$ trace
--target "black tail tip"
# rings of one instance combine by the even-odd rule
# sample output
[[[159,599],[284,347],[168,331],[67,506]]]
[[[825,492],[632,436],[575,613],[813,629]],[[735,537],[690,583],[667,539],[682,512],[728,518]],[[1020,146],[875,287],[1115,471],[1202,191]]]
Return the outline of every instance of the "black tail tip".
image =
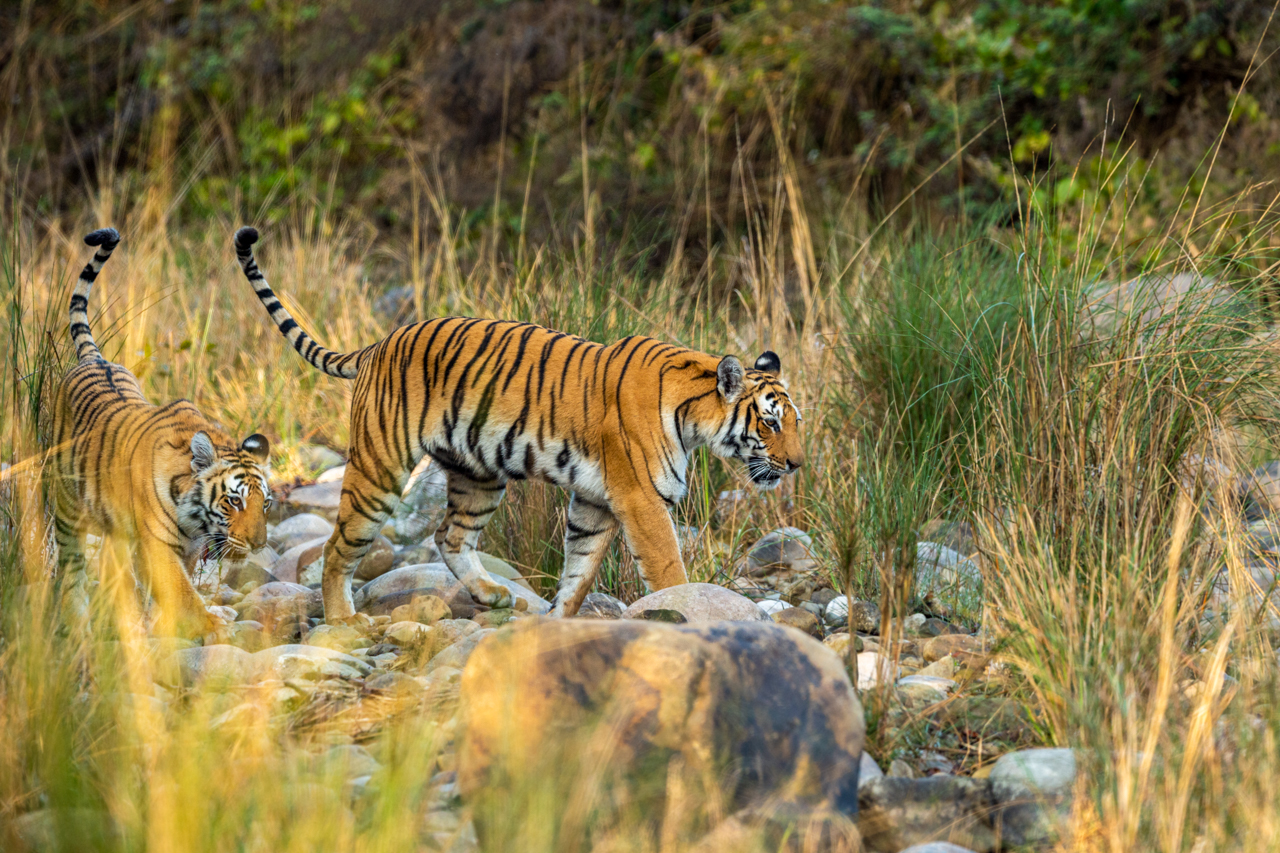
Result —
[[[234,239],[237,249],[246,249],[258,241],[259,237],[259,232],[254,228],[249,226],[245,226],[236,231]]]
[[[108,249],[112,249],[120,242],[120,236],[117,230],[113,228],[104,228],[91,232],[83,238],[86,245],[93,246],[106,245]]]

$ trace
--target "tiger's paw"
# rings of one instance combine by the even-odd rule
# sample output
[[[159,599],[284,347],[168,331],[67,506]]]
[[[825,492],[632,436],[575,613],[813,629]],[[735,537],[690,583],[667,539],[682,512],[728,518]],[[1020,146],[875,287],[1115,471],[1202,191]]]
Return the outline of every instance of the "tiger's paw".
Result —
[[[362,633],[367,635],[371,632],[374,626],[374,621],[372,617],[365,613],[357,612],[349,616],[343,617],[335,617],[332,619],[326,619],[324,624],[331,625],[341,625],[353,628]]]
[[[235,611],[230,608],[222,606],[212,606],[206,608],[205,615],[206,617],[201,634],[204,645],[222,644],[230,641],[230,626],[235,622]]]
[[[477,602],[496,609],[512,607],[513,601],[512,593],[505,586],[480,578],[469,591]]]

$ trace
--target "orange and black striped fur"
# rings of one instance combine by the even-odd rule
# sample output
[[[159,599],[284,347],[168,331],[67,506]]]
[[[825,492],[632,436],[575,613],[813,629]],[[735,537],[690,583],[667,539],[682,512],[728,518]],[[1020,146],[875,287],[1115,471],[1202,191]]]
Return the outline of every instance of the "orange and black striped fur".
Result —
[[[157,630],[163,633],[204,633],[217,627],[220,621],[206,610],[187,574],[201,555],[240,557],[266,543],[265,511],[269,503],[267,438],[253,434],[238,446],[185,399],[157,407],[147,401],[133,373],[103,358],[88,325],[87,306],[92,284],[121,238],[114,229],[101,229],[86,236],[85,243],[99,248],[80,276],[70,302],[70,330],[78,362],[59,387],[47,471],[52,475],[60,569],[78,579],[85,568],[83,540],[87,527],[125,536],[136,542],[135,564],[158,604]]]
[[[620,526],[646,585],[656,590],[687,581],[669,509],[685,494],[688,461],[693,450],[704,445],[719,456],[744,460],[755,483],[768,489],[802,464],[798,414],[780,377],[777,355],[766,353],[747,371],[733,355],[720,358],[636,336],[605,346],[528,323],[460,318],[438,319],[401,327],[377,344],[343,355],[321,347],[294,322],[268,286],[251,254],[257,231],[242,227],[235,237],[238,259],[265,308],[294,349],[311,365],[335,377],[355,380],[347,464],[336,529],[324,550],[323,593],[327,620],[353,616],[350,577],[397,502],[411,470],[427,454],[447,471],[448,509],[435,538],[445,562],[478,601],[495,606],[508,605],[511,595],[485,572],[475,552],[481,531],[499,504],[507,482],[531,477],[571,490],[563,570],[552,614],[574,615],[593,582],[607,546]]]

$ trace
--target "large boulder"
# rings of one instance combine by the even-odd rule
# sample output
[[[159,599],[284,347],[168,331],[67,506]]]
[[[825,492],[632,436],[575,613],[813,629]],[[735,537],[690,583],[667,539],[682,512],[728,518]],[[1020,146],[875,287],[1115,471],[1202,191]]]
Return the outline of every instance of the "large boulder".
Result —
[[[639,621],[525,619],[492,633],[473,651],[461,678],[462,732],[458,761],[459,788],[474,808],[476,828],[485,849],[518,849],[524,823],[552,821],[553,848],[579,844],[584,829],[575,817],[583,808],[593,809],[593,834],[678,807],[679,828],[691,838],[711,830],[721,816],[755,808],[804,826],[815,813],[855,815],[864,727],[862,709],[840,661],[810,637],[767,622],[677,626]]]
[[[713,584],[701,583],[689,583],[671,587],[649,594],[629,606],[623,614],[623,619],[642,619],[647,611],[662,610],[673,611],[683,616],[686,622],[693,624],[724,621],[741,621],[762,622],[769,621],[769,617],[751,600],[735,592]]]

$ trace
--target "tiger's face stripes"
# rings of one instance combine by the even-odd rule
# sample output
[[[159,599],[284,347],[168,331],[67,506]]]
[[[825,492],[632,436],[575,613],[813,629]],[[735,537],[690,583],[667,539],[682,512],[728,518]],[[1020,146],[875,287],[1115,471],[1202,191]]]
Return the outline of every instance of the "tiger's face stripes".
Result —
[[[136,565],[157,603],[159,633],[204,634],[221,622],[207,612],[188,575],[200,555],[238,557],[266,543],[265,512],[269,502],[268,440],[253,434],[237,445],[185,399],[157,407],[148,401],[132,372],[103,358],[90,331],[87,308],[92,283],[119,241],[119,234],[108,228],[86,236],[86,244],[100,247],[79,278],[70,305],[70,329],[78,361],[58,387],[53,431],[44,469],[55,501],[55,536],[59,546],[59,570],[78,577],[85,571],[84,534],[91,528],[128,537],[136,546]]]
[[[268,449],[267,440],[259,435],[250,436],[240,447],[215,448],[206,433],[198,432],[193,436],[191,446],[193,483],[177,504],[179,524],[193,541],[201,543],[199,557],[242,559],[267,543],[266,514],[273,503],[265,466]]]
[[[742,389],[734,400],[722,427],[714,436],[709,445],[712,452],[724,458],[735,458],[746,464],[752,483],[763,489],[771,489],[780,484],[782,477],[799,469],[803,464],[804,456],[799,434],[799,427],[803,419],[790,397],[785,383],[780,377],[780,359],[771,351],[760,356],[752,369],[745,372],[740,380]],[[720,381],[732,385],[734,377],[730,376]]]
[[[427,455],[447,471],[448,510],[435,538],[444,561],[478,601],[493,606],[509,606],[512,592],[487,574],[476,555],[480,536],[511,480],[535,479],[558,485],[573,493],[567,513],[564,566],[552,613],[561,616],[577,613],[614,535],[621,531],[648,587],[658,590],[687,580],[669,509],[686,494],[689,457],[699,446],[744,463],[757,486],[771,488],[803,463],[799,412],[781,379],[779,357],[766,352],[746,371],[735,356],[717,357],[645,337],[629,337],[607,346],[529,323],[453,317],[404,326],[377,343],[347,354],[328,350],[302,330],[275,296],[251,252],[258,232],[246,227],[235,234],[237,257],[259,300],[288,342],[308,364],[333,376],[354,379],[348,455],[336,528],[324,549],[323,595],[327,620],[342,620],[355,614],[349,580],[398,500],[410,472]]]

